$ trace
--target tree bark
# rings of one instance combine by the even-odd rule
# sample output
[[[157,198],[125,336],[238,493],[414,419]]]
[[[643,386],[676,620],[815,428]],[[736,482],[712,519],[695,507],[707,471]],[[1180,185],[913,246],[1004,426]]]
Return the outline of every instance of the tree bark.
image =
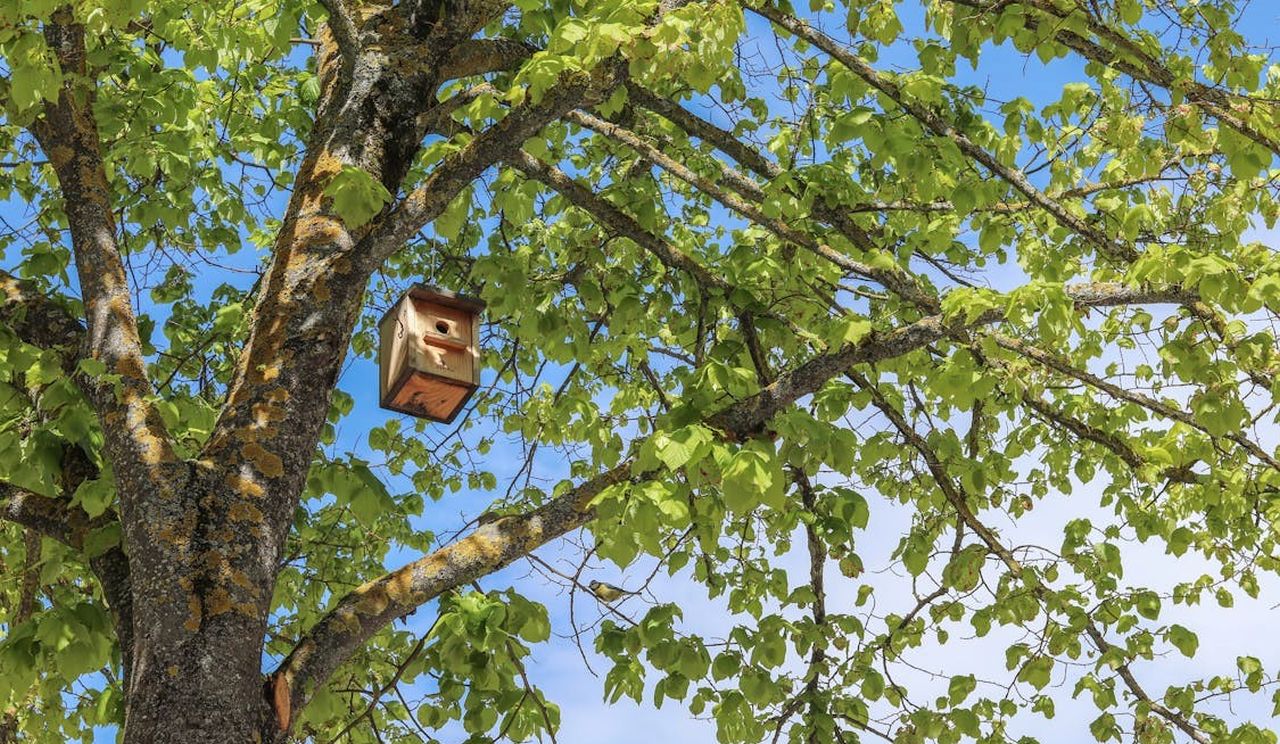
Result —
[[[262,693],[262,677],[259,671],[263,623],[254,626],[249,620],[233,618],[204,626],[199,633],[165,643],[163,638],[135,646],[133,682],[129,693],[124,740],[127,744],[193,744],[261,741],[273,720]]]

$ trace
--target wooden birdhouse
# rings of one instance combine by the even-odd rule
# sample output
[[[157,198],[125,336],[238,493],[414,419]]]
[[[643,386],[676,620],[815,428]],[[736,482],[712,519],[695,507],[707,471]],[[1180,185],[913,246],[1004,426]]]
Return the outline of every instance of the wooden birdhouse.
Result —
[[[479,340],[480,315],[485,306],[481,300],[423,285],[416,285],[389,310],[380,323],[380,405],[384,408],[445,423],[452,421],[478,387],[480,379]]]

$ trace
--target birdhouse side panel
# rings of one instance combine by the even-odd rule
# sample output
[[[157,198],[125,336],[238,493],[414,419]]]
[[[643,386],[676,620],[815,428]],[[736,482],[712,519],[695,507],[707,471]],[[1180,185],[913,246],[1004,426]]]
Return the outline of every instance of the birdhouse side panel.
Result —
[[[472,315],[470,319],[470,336],[471,340],[470,351],[472,367],[472,384],[476,386],[480,384],[481,361],[480,352],[480,317],[478,313]]]
[[[382,321],[379,328],[380,343],[379,356],[379,398],[385,403],[406,370],[415,332],[414,314],[409,303],[402,300]]]

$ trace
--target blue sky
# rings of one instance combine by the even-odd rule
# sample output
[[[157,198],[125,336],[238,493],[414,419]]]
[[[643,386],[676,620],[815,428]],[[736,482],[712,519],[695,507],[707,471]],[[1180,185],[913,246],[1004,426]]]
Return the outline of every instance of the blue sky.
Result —
[[[562,708],[561,744],[605,740],[625,744],[662,740],[695,744],[715,741],[713,727],[669,702],[661,711],[626,701],[610,706],[602,702],[602,678],[609,665],[586,648],[587,658],[600,679],[593,676],[570,637],[568,595],[523,560],[480,581],[485,590],[512,586],[548,607],[553,623],[553,640],[534,648],[529,675]],[[1239,598],[1229,614],[1214,606],[1178,607],[1169,618],[1200,631],[1201,652],[1194,661],[1171,656],[1135,671],[1153,693],[1174,682],[1204,675],[1210,670],[1233,673],[1236,655],[1260,652],[1257,639],[1268,637],[1278,617],[1272,603]],[[977,71],[961,62],[960,81],[989,87],[995,96],[1023,95],[1040,105],[1056,99],[1064,83],[1085,79],[1079,65],[1067,59],[1044,65],[1006,46],[986,52]],[[876,590],[877,614],[911,606],[910,581],[888,559],[912,515],[905,509],[873,498],[872,523],[856,540]],[[1012,639],[996,633],[984,640],[921,649],[914,658],[921,670],[903,681],[912,686],[936,684],[945,691],[947,679],[931,677],[932,672],[963,670],[1004,680],[1003,649]],[[366,432],[395,415],[378,408],[375,361],[352,357],[338,385],[356,401],[353,411],[342,423],[334,450],[378,460],[365,441]],[[718,603],[708,601],[702,588],[683,576],[660,577],[652,586],[658,600],[675,602],[684,610],[685,630],[713,638],[726,633],[733,621]],[[1064,521],[1097,510],[1098,493],[1081,487],[1073,495],[1046,500],[1035,514],[1019,522],[1018,539],[1058,545]],[[1154,547],[1135,545],[1126,582],[1170,586],[1177,578],[1198,576],[1206,568],[1190,557],[1174,560]],[[1091,703],[1059,694],[1058,718],[1051,722],[1025,717],[1025,733],[1040,736],[1044,742],[1077,741],[1087,737],[1086,723],[1097,714]],[[420,526],[445,537],[487,507],[494,494],[461,491],[427,504]],[[502,491],[522,459],[518,442],[499,437],[488,458]],[[582,579],[599,578],[628,587],[648,575],[652,564],[643,562],[625,571],[596,561]],[[767,59],[777,59],[765,22],[748,15],[751,34],[744,44]],[[552,484],[565,476],[565,464],[553,451],[535,461],[533,477]],[[564,568],[581,553],[569,539],[538,550],[540,559]],[[1274,28],[1278,13],[1269,3],[1255,3],[1246,17],[1247,27]],[[209,273],[198,276],[197,288],[206,294],[225,281],[248,287],[253,276]],[[832,607],[853,608],[855,585],[837,581],[828,600]],[[779,558],[797,584],[805,582],[807,555],[793,554]],[[902,43],[883,55],[881,64],[915,66],[914,53]],[[590,623],[602,614],[595,602],[579,593],[575,613],[580,623]],[[268,253],[247,248],[233,259],[242,269],[265,263]],[[1223,714],[1264,720],[1270,710],[1238,707]],[[919,28],[919,10],[910,2],[901,9],[907,29]],[[0,206],[0,217],[21,222],[25,207],[12,203]],[[410,619],[408,627],[423,631],[432,623],[432,612],[423,610]],[[619,609],[640,615],[645,597],[624,600]],[[386,567],[393,568],[416,557],[402,550],[389,556]],[[991,280],[1014,282],[1021,275],[1014,267],[1006,267]],[[395,480],[384,473],[394,494],[413,488],[407,479]],[[5,268],[16,266],[21,245],[14,245],[5,257]],[[440,735],[445,742],[463,738],[454,730]],[[722,115],[713,107],[698,112],[714,119]],[[1274,244],[1275,233],[1259,233],[1258,237]],[[839,24],[829,25],[832,34],[844,37]],[[1276,597],[1274,581],[1261,594]],[[554,386],[561,377],[554,370],[547,378]],[[110,740],[113,733],[105,730],[99,740]],[[1277,657],[1263,660],[1274,670]]]

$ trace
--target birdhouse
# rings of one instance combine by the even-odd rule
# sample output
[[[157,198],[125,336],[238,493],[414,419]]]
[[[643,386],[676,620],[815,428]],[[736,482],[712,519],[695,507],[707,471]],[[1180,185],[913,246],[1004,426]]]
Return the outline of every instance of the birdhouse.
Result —
[[[477,299],[422,285],[416,285],[390,309],[380,322],[380,405],[384,408],[445,423],[452,421],[478,387],[480,379],[479,350],[479,320],[485,304]]]

